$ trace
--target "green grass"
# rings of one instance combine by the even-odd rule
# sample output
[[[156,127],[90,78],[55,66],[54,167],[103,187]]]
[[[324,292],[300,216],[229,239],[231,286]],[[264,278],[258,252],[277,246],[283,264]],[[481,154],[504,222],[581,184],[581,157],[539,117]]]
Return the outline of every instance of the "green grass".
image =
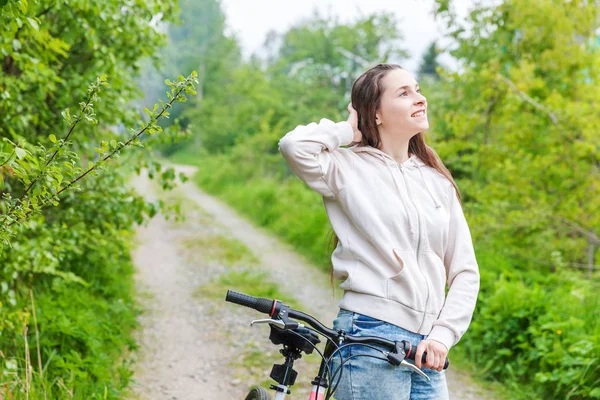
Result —
[[[173,221],[178,224],[182,224],[188,219],[190,219],[197,223],[204,224],[215,223],[214,218],[195,201],[187,196],[184,191],[178,188],[175,188],[171,190],[163,190],[157,181],[153,181],[152,186],[154,191],[157,195],[158,199],[165,203],[165,217]]]
[[[247,264],[254,265],[258,263],[257,257],[252,253],[250,249],[241,242],[235,239],[226,237],[222,234],[216,234],[184,239],[181,244],[188,250],[195,250],[204,260],[218,262],[228,266],[233,266],[243,264]]]
[[[281,291],[279,285],[272,280],[269,273],[256,267],[243,267],[230,270],[223,274],[215,281],[199,286],[195,292],[195,296],[199,298],[206,297],[219,300],[223,300],[228,289],[258,297],[280,300],[292,308],[301,309],[301,305],[291,296]]]
[[[198,165],[202,162],[203,155],[199,151],[192,146],[184,146],[181,150],[176,152],[169,156],[170,161],[177,164]]]
[[[465,353],[460,343],[451,349],[449,356],[451,364],[449,368],[461,372],[468,374],[469,380],[475,383],[476,386],[483,391],[487,391],[493,394],[492,398],[495,400],[516,400],[517,397],[513,391],[506,387],[505,383],[495,380],[491,380],[489,376],[482,374],[482,371],[480,367],[472,362]]]

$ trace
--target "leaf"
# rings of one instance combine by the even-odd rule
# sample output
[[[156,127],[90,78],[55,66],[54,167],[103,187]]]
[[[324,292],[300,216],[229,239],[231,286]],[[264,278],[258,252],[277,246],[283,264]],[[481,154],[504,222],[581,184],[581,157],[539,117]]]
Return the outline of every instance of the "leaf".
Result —
[[[61,112],[61,114],[66,121],[70,123],[71,122],[71,118],[69,109],[67,108]]]
[[[25,158],[27,154],[25,150],[19,147],[16,147],[15,150],[16,156],[20,159],[21,159]]]
[[[49,140],[53,143],[57,143],[57,139],[55,135],[54,134],[50,134],[49,136]]]
[[[39,26],[37,22],[34,18],[30,17],[27,18],[27,19],[30,25],[37,31],[39,31]]]

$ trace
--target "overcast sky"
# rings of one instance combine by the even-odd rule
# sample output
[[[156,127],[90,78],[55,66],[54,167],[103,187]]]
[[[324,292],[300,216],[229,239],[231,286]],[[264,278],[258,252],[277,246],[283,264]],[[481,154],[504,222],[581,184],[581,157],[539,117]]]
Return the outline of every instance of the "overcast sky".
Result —
[[[268,31],[273,30],[283,33],[299,20],[310,16],[315,8],[319,10],[321,15],[337,15],[342,23],[355,20],[360,13],[367,15],[376,12],[386,11],[395,15],[400,24],[399,28],[405,39],[404,47],[409,53],[409,59],[402,62],[403,67],[416,74],[423,54],[432,41],[443,36],[443,26],[434,20],[432,13],[433,5],[433,0],[221,0],[226,16],[229,30],[235,32],[240,40],[244,56],[247,57],[261,47]],[[454,0],[456,9],[462,16],[466,13],[473,1],[469,0]],[[449,66],[454,65],[449,58],[440,58],[441,62]]]

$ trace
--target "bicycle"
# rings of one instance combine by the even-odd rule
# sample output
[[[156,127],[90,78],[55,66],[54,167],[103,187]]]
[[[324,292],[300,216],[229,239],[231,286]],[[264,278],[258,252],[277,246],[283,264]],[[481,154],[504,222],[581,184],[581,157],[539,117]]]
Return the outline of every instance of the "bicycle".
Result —
[[[341,330],[337,331],[328,328],[312,316],[301,311],[292,309],[279,301],[256,297],[228,290],[225,301],[248,307],[260,312],[268,314],[271,318],[252,320],[251,325],[268,323],[270,327],[269,338],[274,345],[282,345],[280,352],[285,358],[284,364],[274,364],[269,377],[279,384],[270,386],[270,390],[276,391],[274,400],[284,400],[286,395],[291,393],[290,387],[294,385],[298,373],[293,369],[294,361],[300,358],[302,353],[309,354],[316,350],[322,359],[317,376],[311,381],[312,387],[309,400],[327,400],[331,399],[340,381],[344,363],[353,358],[360,356],[372,357],[386,361],[395,366],[405,366],[430,381],[429,377],[413,364],[407,362],[406,358],[414,361],[416,350],[409,341],[391,341],[385,338],[370,336],[352,336]],[[343,360],[340,350],[349,346],[365,346],[379,351],[385,357],[378,357],[371,354],[356,354]],[[254,387],[248,394],[244,400],[271,400],[270,393],[263,387]],[[330,362],[334,357],[340,357],[340,364],[334,371],[330,371]],[[320,351],[317,346],[320,342],[319,334],[327,339],[324,351]],[[303,321],[311,327],[308,327],[292,319]],[[446,359],[444,369],[448,368],[450,360]],[[426,352],[422,357],[422,362],[426,363]]]

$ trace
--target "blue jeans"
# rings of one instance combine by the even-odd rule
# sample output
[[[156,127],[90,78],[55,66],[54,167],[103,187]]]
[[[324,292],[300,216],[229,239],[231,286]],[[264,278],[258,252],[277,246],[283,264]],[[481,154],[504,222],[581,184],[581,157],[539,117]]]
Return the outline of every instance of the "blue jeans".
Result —
[[[342,376],[338,387],[334,395],[336,400],[359,400],[363,399],[374,400],[422,400],[426,399],[445,400],[449,399],[445,373],[429,369],[422,369],[432,381],[428,382],[416,373],[402,366],[393,366],[386,361],[376,359],[369,357],[355,357],[345,363],[342,368]],[[356,313],[341,309],[333,325],[335,330],[344,329],[348,334],[360,336],[377,336],[396,341],[407,340],[416,347],[425,336],[408,331],[395,325]],[[361,345],[353,345],[340,350],[344,359],[357,354],[372,354],[381,357],[385,357],[375,350]],[[331,361],[332,372],[340,365],[340,359],[337,352]],[[329,384],[335,384],[336,379]]]

